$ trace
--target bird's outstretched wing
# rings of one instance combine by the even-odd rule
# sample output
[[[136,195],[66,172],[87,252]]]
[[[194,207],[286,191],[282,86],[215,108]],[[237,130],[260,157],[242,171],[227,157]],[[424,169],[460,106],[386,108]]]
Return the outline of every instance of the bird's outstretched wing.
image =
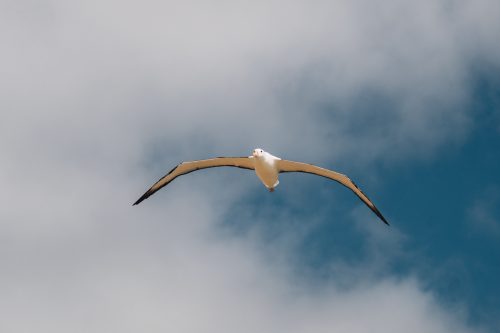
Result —
[[[337,172],[326,169],[310,164],[303,163],[286,160],[278,160],[278,168],[280,173],[285,172],[300,172],[313,174],[331,179],[336,181],[340,183],[350,189],[373,211],[385,224],[389,225],[389,224],[380,212],[367,196],[360,190],[354,182],[345,175]]]
[[[228,166],[254,170],[254,163],[253,158],[245,157],[217,157],[217,158],[202,160],[183,162],[179,164],[168,173],[160,179],[133,204],[134,205],[138,204],[172,181],[177,177],[197,170],[216,167]]]

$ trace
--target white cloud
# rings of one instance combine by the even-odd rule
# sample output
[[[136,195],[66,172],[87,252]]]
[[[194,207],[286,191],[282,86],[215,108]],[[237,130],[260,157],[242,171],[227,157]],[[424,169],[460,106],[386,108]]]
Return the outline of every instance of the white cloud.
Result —
[[[393,1],[352,3],[343,1],[310,3],[298,1],[290,3],[271,2],[249,5],[233,2],[208,5],[202,2],[91,2],[79,3],[54,1],[41,4],[10,2],[3,14],[3,34],[4,40],[2,90],[8,92],[2,102],[13,115],[4,120],[4,126],[15,127],[18,135],[44,136],[43,130],[65,137],[77,130],[121,137],[124,130],[132,143],[148,130],[147,141],[173,142],[180,136],[193,138],[195,131],[202,131],[203,146],[235,151],[259,145],[294,156],[314,158],[328,146],[328,154],[334,158],[353,157],[365,159],[428,155],[444,143],[461,138],[468,126],[467,101],[467,79],[469,63],[490,57],[499,52],[493,33],[498,24],[494,17],[496,3],[481,1],[475,3],[426,1],[417,3]],[[96,137],[96,144],[104,141],[104,137]],[[370,126],[375,119],[385,119]],[[237,137],[228,144],[227,137]]]
[[[19,332],[36,330],[41,332],[88,331],[98,332],[147,330],[151,332],[170,330],[189,332],[271,331],[276,332],[328,332],[332,331],[363,332],[368,329],[379,332],[471,332],[460,319],[462,313],[450,313],[439,306],[430,293],[422,291],[413,279],[395,280],[387,277],[380,279],[361,279],[348,289],[337,287],[335,281],[318,285],[310,285],[291,275],[287,263],[269,259],[268,254],[259,249],[260,243],[242,238],[228,238],[215,232],[220,215],[218,199],[210,199],[208,186],[199,191],[191,190],[188,182],[183,183],[164,201],[149,202],[142,207],[125,207],[125,193],[132,189],[118,186],[116,195],[120,200],[112,199],[103,204],[88,201],[75,207],[70,215],[58,219],[53,227],[35,234],[25,229],[8,235],[9,243],[2,242],[1,309],[3,316],[1,327],[3,332]],[[104,192],[116,179],[105,182],[95,188]]]
[[[2,332],[45,331],[266,331],[343,331],[426,332],[469,331],[458,314],[442,309],[429,293],[423,292],[411,277],[398,282],[388,277],[362,279],[347,291],[330,282],[320,292],[291,278],[287,259],[270,261],[259,239],[214,234],[221,220],[245,187],[258,186],[252,177],[240,177],[238,172],[191,177],[175,183],[175,191],[159,194],[164,197],[136,208],[128,206],[152,179],[183,158],[199,158],[222,154],[241,155],[258,146],[284,156],[325,163],[332,160],[350,160],[353,168],[378,160],[428,156],[445,144],[461,138],[468,128],[468,67],[471,61],[498,61],[499,47],[494,34],[500,21],[495,19],[496,3],[433,2],[403,3],[396,1],[326,2],[252,3],[221,2],[209,5],[205,2],[62,1],[3,1],[0,5],[0,103],[1,199],[4,205],[0,214],[0,307]],[[215,179],[227,183],[214,189]]]

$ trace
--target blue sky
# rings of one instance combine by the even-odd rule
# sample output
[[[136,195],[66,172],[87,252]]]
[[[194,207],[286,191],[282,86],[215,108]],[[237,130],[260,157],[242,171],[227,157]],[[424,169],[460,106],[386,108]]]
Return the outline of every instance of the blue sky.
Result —
[[[2,115],[0,149],[3,155],[0,178],[3,207],[0,211],[0,331],[5,332],[165,332],[402,332],[495,332],[499,326],[500,230],[500,48],[498,42],[500,4],[494,1],[337,1],[245,2],[138,2],[113,0],[78,2],[56,0],[42,3],[16,1],[4,3],[0,11]],[[283,158],[309,162],[347,174],[363,189],[392,224],[387,228],[347,189],[317,176],[284,174],[277,190],[269,194],[252,172],[236,169],[213,169],[183,176],[138,206],[130,206],[150,185],[180,161],[221,156],[246,156],[257,146]]]

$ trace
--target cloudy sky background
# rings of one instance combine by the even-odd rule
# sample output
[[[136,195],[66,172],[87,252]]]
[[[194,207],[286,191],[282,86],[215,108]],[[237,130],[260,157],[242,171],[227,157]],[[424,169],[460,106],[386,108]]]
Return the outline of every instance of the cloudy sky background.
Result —
[[[500,247],[500,153],[500,3],[496,1],[317,1],[208,2],[183,1],[0,1],[0,140],[1,162],[0,257],[0,331],[5,332],[236,332],[494,332],[500,325]],[[349,174],[374,201],[393,226],[387,228],[349,191],[325,180],[305,175],[283,175],[278,190],[270,195],[252,173],[237,169],[214,169],[181,178],[139,206],[130,206],[151,184],[180,161],[224,155],[246,156],[257,146],[284,158],[304,160]]]

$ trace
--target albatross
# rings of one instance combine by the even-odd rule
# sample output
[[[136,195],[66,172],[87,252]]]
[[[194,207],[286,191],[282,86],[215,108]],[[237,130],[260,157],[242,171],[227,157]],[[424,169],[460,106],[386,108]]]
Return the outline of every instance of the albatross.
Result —
[[[194,171],[210,168],[227,166],[251,170],[255,170],[257,176],[269,191],[273,192],[279,183],[279,174],[289,172],[299,172],[312,174],[324,177],[335,181],[343,185],[353,191],[385,224],[390,225],[372,202],[358,187],[352,180],[345,175],[340,173],[310,164],[281,159],[259,148],[253,150],[252,156],[244,157],[220,157],[209,159],[184,162],[180,163],[150,187],[133,205],[137,205],[171,182],[176,178]]]

